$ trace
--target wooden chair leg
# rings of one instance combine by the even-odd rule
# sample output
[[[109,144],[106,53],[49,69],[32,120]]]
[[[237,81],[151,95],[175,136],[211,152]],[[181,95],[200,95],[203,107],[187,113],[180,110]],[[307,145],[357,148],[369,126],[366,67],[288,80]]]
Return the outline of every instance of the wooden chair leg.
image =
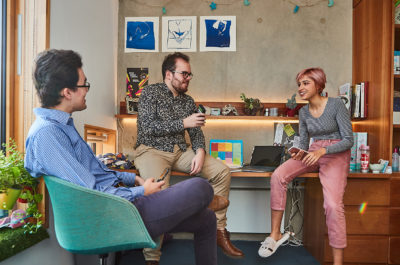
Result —
[[[99,257],[100,261],[100,265],[107,265],[107,261],[108,253],[104,254],[100,254]]]

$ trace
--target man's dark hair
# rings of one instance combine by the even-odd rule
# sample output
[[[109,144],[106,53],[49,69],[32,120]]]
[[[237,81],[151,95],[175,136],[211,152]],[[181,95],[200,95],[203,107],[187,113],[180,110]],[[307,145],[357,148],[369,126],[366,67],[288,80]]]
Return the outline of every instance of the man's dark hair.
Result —
[[[167,70],[171,71],[175,71],[176,67],[176,59],[181,58],[179,59],[183,59],[185,62],[189,63],[190,60],[188,56],[184,54],[179,52],[175,52],[175,53],[167,55],[164,59],[162,66],[162,70],[163,80],[165,80],[166,72]]]
[[[42,107],[47,108],[56,106],[61,103],[61,98],[60,91],[65,88],[69,88],[74,91],[77,89],[76,86],[79,79],[78,69],[82,67],[82,63],[81,56],[77,53],[71,50],[61,50],[51,49],[43,52],[38,55],[35,61],[35,67],[33,76],[33,80],[41,103]]]

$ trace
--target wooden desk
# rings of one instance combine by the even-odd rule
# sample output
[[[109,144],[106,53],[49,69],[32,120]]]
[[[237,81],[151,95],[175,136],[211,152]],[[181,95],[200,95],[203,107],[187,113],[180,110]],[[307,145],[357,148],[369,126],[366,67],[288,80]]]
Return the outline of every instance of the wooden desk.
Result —
[[[353,179],[353,178],[358,179],[387,179],[391,177],[393,175],[389,174],[384,174],[362,173],[350,173],[348,177],[348,178]],[[257,178],[270,178],[273,172],[232,172],[231,175],[233,177]],[[319,173],[316,172],[312,173],[306,173],[299,176],[299,177],[304,178],[318,178],[318,174]],[[171,174],[173,176],[189,176],[189,174],[182,172],[176,171],[172,171]],[[139,172],[135,169],[124,170],[120,169],[115,169],[113,170],[124,172],[129,172],[137,174]]]

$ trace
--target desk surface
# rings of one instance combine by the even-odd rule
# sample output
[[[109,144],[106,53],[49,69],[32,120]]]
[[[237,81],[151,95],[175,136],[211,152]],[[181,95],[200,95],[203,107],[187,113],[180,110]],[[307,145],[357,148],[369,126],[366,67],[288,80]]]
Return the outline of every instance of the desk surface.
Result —
[[[232,172],[232,177],[236,177],[263,178],[267,178],[271,177],[272,173],[273,172]],[[375,179],[377,178],[382,179],[386,179],[392,177],[392,174],[385,174],[363,173],[350,173],[348,177],[351,178],[368,178]],[[315,172],[313,173],[306,173],[299,176],[299,177],[310,178],[317,178],[319,173]],[[189,174],[177,171],[172,171],[171,175],[176,176],[189,176]],[[128,170],[124,170],[116,169],[114,170],[121,171],[135,173],[139,172],[138,171],[133,169]]]

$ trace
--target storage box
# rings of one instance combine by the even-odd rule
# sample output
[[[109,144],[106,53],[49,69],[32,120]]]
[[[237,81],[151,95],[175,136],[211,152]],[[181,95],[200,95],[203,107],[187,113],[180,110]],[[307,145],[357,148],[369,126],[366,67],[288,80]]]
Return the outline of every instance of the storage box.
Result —
[[[400,112],[393,112],[393,124],[400,124]]]

